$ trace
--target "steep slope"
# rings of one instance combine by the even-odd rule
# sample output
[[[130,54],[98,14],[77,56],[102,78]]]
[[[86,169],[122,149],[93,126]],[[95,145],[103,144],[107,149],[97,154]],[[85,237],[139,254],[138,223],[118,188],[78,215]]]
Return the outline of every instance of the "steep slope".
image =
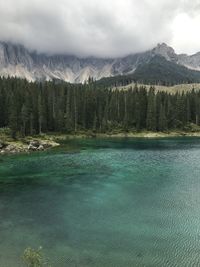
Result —
[[[200,71],[200,52],[197,53],[191,56],[189,56],[185,54],[183,54],[179,55],[178,59],[178,63],[187,67],[191,69]]]
[[[185,67],[170,61],[167,61],[164,57],[157,55],[156,56],[152,58],[149,62],[143,65],[140,65],[134,73],[133,76],[136,81],[139,81],[145,83],[157,84],[159,83],[168,85],[186,83],[191,83],[200,82],[200,72],[196,71],[194,71]]]
[[[80,59],[74,56],[60,55],[56,55],[50,56],[43,54],[39,54],[35,52],[31,52],[26,49],[20,45],[15,45],[8,43],[0,42],[0,76],[14,76],[28,79],[29,81],[42,80],[46,80],[59,79],[70,82],[84,82],[90,75],[96,79],[103,77],[111,76],[111,64],[114,60],[106,59],[98,59],[92,58]]]
[[[107,77],[124,76],[135,74],[135,71],[138,76],[138,71],[141,71],[140,67],[153,61],[151,60],[157,56],[162,56],[167,61],[178,65],[182,65],[194,70],[200,70],[200,53],[191,56],[183,55],[177,55],[173,49],[165,44],[159,44],[154,49],[141,53],[131,55],[121,58],[110,59],[108,58],[97,58],[93,57],[83,58],[79,58],[75,56],[63,55],[55,55],[39,54],[39,53],[27,50],[24,46],[4,42],[0,42],[0,76],[14,76],[22,78],[25,78],[30,81],[41,80],[47,80],[58,79],[73,83],[80,83],[87,81],[89,77],[93,77],[96,80]],[[163,75],[162,70],[158,70],[158,73]],[[159,68],[164,68],[161,64]],[[190,80],[187,76],[186,80]],[[182,69],[184,74],[185,69]],[[176,71],[173,67],[174,72]],[[171,73],[172,77],[173,73]]]
[[[170,85],[186,83],[200,83],[200,72],[186,68],[186,67],[167,60],[163,56],[159,55],[156,55],[150,59],[147,63],[143,63],[139,65],[133,74],[116,76],[117,77],[104,78],[98,81],[98,85],[111,86],[116,86],[125,85],[129,84],[133,82],[137,82],[145,84],[151,84]]]

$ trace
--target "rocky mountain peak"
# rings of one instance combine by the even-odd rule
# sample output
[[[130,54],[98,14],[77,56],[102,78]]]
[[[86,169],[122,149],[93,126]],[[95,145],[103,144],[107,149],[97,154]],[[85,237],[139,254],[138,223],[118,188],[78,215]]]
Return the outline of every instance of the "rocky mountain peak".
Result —
[[[191,56],[185,55],[177,55],[173,48],[164,43],[158,44],[154,49],[142,53],[134,54],[125,57],[109,59],[91,57],[85,58],[79,58],[75,56],[63,55],[54,55],[50,56],[46,54],[40,54],[36,52],[31,52],[22,45],[3,42],[0,41],[0,76],[6,76],[24,78],[30,81],[41,80],[47,80],[58,79],[73,83],[84,83],[90,76],[97,80],[105,77],[109,77],[119,75],[126,75],[135,72],[139,66],[148,63],[151,59],[157,55],[164,57],[167,60],[174,63],[185,66],[191,69],[200,70],[200,53]]]
[[[170,61],[177,62],[178,58],[178,57],[173,48],[169,46],[165,43],[160,43],[162,44],[158,44],[152,51],[153,55],[159,55],[165,57],[165,59],[169,60]]]

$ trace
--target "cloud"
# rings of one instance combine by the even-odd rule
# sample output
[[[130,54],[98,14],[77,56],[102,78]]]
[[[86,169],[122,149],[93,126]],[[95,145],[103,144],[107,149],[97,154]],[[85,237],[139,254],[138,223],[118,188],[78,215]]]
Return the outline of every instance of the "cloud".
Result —
[[[200,38],[198,33],[200,28],[200,14],[196,15],[195,17],[191,17],[188,13],[180,13],[175,19],[173,25],[173,37],[171,41],[171,44],[175,49],[177,53],[185,53],[192,54],[195,52],[200,51]]]
[[[3,40],[21,43],[31,49],[35,49],[40,52],[73,54],[81,56],[97,56],[106,57],[123,56],[131,53],[140,52],[151,48],[159,42],[164,42],[174,45],[175,49],[180,52],[194,52],[200,49],[200,37],[198,37],[198,28],[200,28],[199,6],[199,0],[175,0],[100,0],[17,0],[0,0],[0,39]],[[184,28],[186,27],[188,36],[184,33],[182,25],[186,18],[186,22]]]

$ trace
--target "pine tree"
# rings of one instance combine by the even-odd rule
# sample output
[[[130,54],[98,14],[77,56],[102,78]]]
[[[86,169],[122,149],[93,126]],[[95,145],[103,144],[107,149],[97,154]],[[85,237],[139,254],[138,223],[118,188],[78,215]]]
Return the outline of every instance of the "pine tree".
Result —
[[[27,131],[27,124],[29,120],[29,111],[26,105],[27,104],[23,104],[21,111],[22,127],[22,135],[25,136]]]
[[[149,94],[148,93],[148,98],[147,115],[146,123],[147,127],[147,130],[156,131],[156,109],[155,96],[155,92],[153,88],[151,88]]]
[[[162,103],[160,106],[159,118],[158,123],[158,130],[161,131],[165,131],[167,128],[167,121],[165,111],[165,109]]]

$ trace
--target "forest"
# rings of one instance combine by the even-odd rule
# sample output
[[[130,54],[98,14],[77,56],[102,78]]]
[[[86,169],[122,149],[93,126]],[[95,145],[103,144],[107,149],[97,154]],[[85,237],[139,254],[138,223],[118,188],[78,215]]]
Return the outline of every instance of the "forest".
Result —
[[[95,133],[107,133],[116,130],[125,132],[132,131],[141,131],[145,130],[154,131],[168,131],[176,129],[185,130],[190,130],[191,125],[200,125],[200,91],[193,90],[189,92],[172,94],[167,92],[156,92],[152,86],[148,91],[144,86],[140,87],[136,86],[127,90],[123,90],[101,86],[91,80],[88,84],[71,84],[57,81],[38,83],[35,82],[29,83],[25,80],[14,78],[0,78],[0,128],[9,127],[13,138],[20,134],[22,136],[53,132],[62,133],[76,133],[80,131],[91,131]]]

